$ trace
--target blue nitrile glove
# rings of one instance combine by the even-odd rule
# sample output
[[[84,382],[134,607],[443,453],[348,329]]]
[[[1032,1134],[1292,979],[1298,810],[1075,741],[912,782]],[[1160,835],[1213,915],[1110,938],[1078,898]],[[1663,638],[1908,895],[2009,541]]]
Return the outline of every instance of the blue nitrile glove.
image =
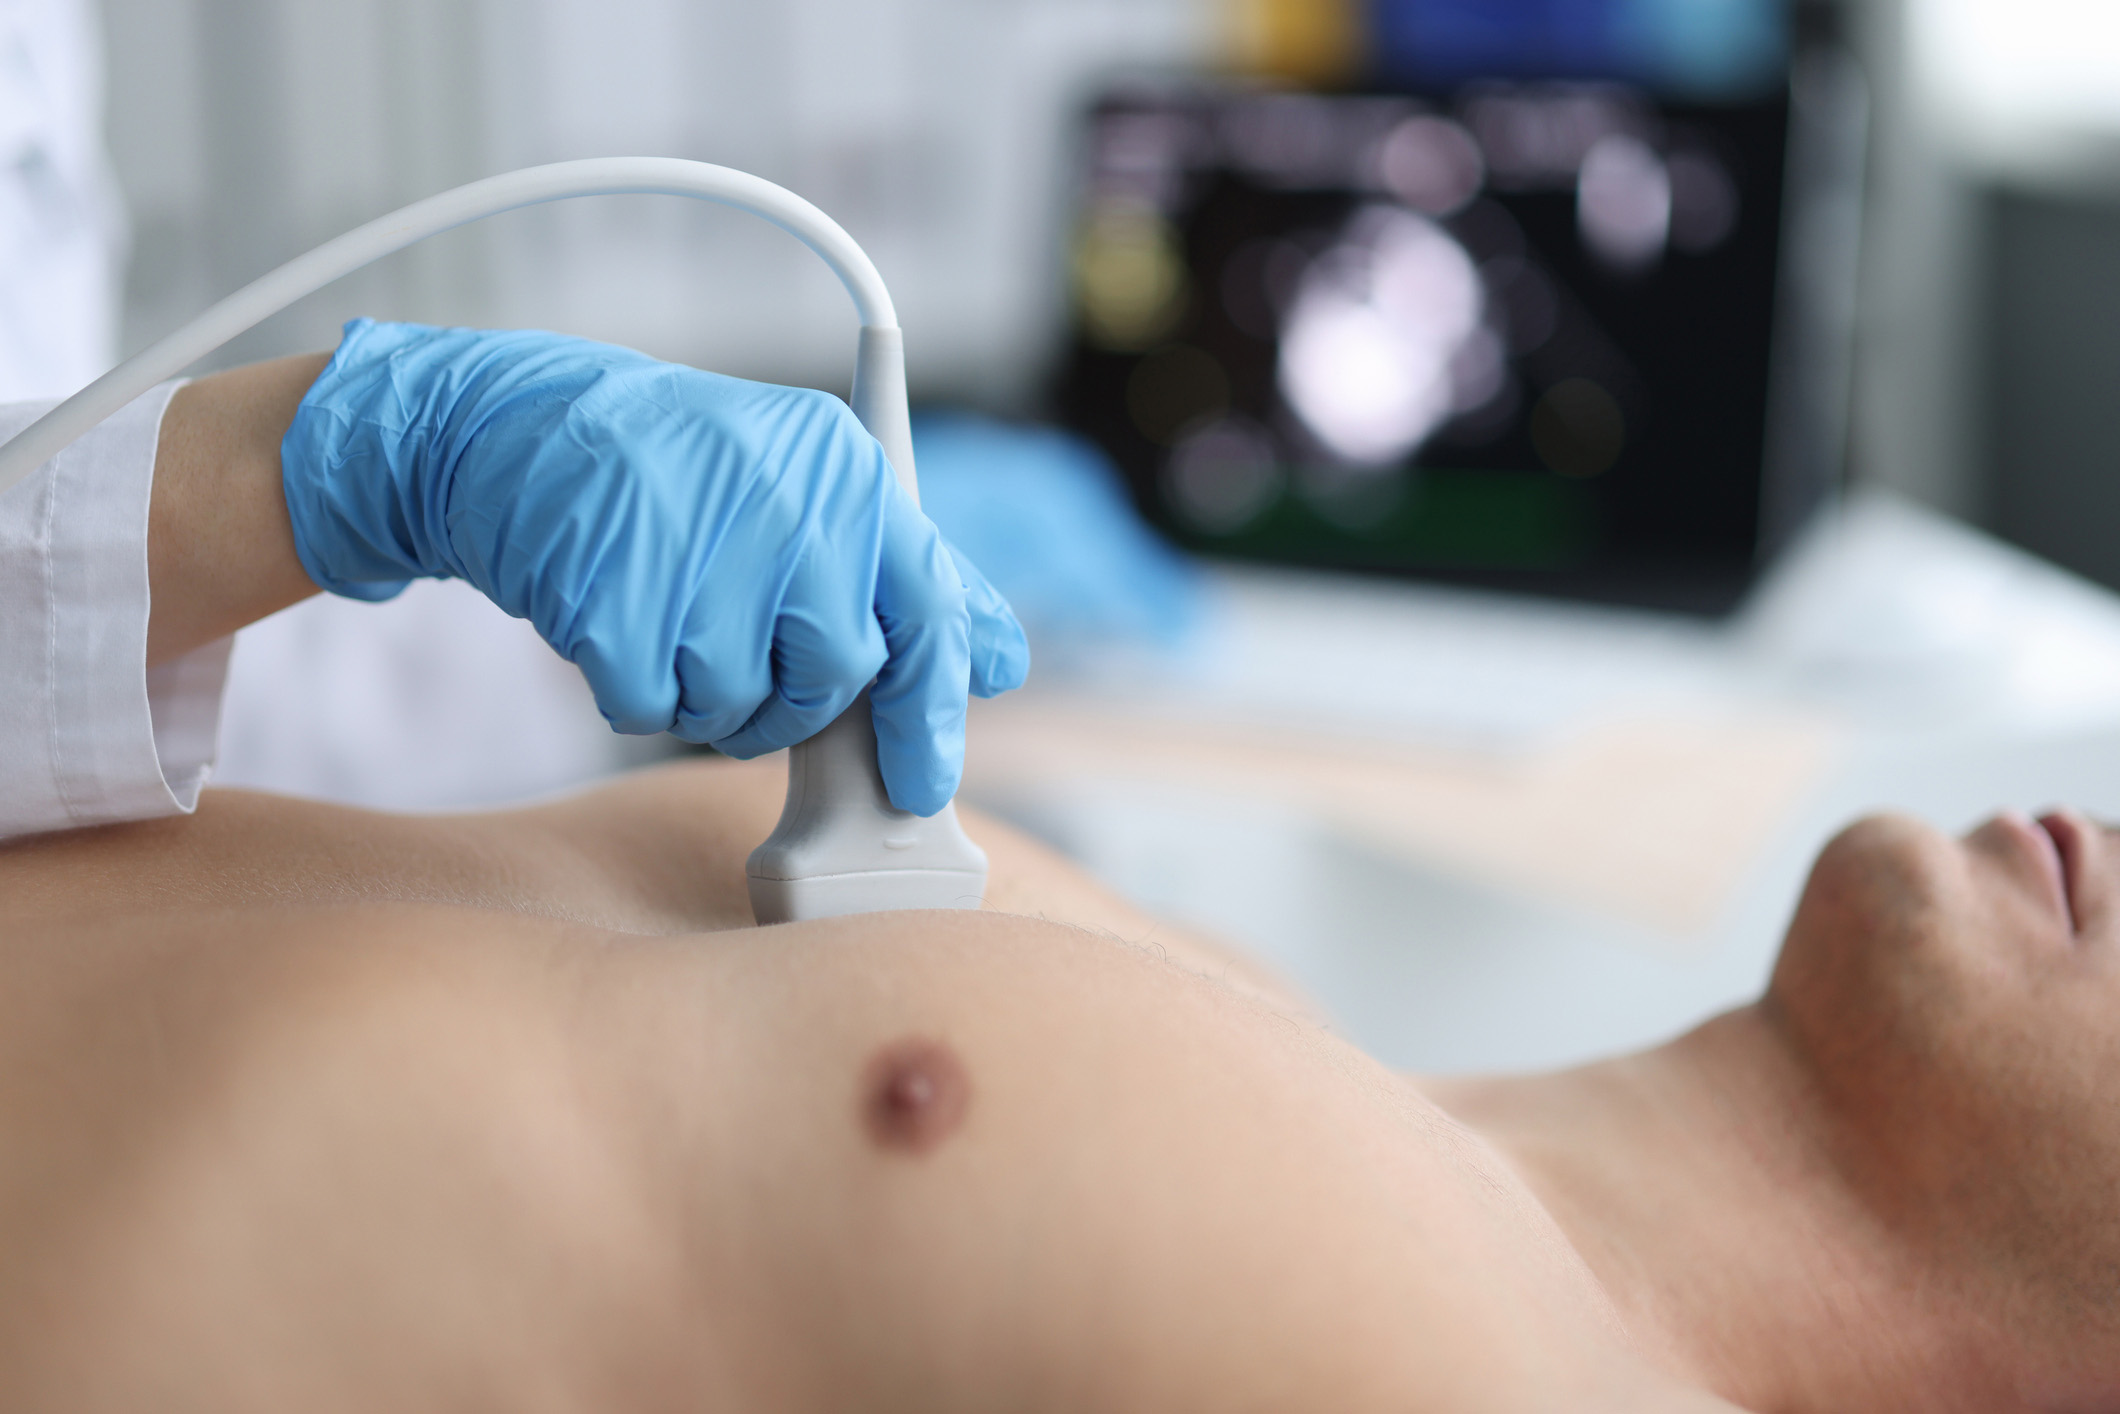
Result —
[[[995,583],[1039,647],[1103,658],[1114,645],[1132,642],[1166,650],[1181,648],[1205,616],[1200,572],[1141,519],[1116,468],[1092,443],[1060,429],[1007,423],[972,414],[931,412],[915,416],[912,431],[921,474],[922,507],[956,546],[990,569]]]
[[[842,712],[870,680],[880,765],[893,803],[925,815],[947,804],[960,780],[967,692],[987,697],[1021,684],[1029,652],[1012,612],[974,567],[956,555],[898,485],[881,449],[840,401],[825,394],[721,377],[619,348],[547,333],[447,329],[351,321],[332,360],[304,399],[282,443],[283,479],[299,558],[316,584],[350,598],[387,599],[414,577],[462,577],[537,631],[584,674],[606,719],[621,733],[673,732],[745,759],[806,740]]]

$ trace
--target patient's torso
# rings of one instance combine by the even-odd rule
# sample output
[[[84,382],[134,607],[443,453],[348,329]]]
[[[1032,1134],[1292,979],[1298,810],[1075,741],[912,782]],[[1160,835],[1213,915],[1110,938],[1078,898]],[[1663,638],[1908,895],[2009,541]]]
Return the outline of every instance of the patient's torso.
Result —
[[[756,837],[756,801],[720,813],[654,781],[613,806],[492,820],[406,822],[255,798],[210,799],[200,818],[0,850],[0,1408],[417,1409],[1493,1409],[1662,1407],[1573,1250],[1492,1154],[1398,1080],[1289,1010],[1165,960],[1152,947],[1051,922],[986,913],[877,916],[767,930],[740,929],[740,848]]]

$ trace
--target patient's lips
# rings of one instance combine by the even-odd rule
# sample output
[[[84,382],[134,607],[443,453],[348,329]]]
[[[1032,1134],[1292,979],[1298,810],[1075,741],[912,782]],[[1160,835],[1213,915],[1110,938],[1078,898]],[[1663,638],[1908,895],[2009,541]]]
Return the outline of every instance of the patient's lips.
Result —
[[[2054,846],[2062,893],[2074,931],[2081,932],[2082,922],[2077,893],[2085,858],[2084,822],[2071,811],[2054,811],[2040,816],[2037,822]]]
[[[947,1044],[915,1036],[888,1043],[873,1056],[865,1068],[861,1093],[862,1119],[870,1139],[882,1149],[921,1155],[935,1147],[959,1129],[971,1099],[970,1079],[961,1060]]]
[[[2075,931],[2076,921],[2068,858],[2071,843],[2065,822],[2055,817],[2035,821],[2021,811],[2012,809],[2000,812],[1975,834],[1985,833],[2014,842],[2013,852],[2037,871],[2059,918],[2067,923],[2071,932]]]

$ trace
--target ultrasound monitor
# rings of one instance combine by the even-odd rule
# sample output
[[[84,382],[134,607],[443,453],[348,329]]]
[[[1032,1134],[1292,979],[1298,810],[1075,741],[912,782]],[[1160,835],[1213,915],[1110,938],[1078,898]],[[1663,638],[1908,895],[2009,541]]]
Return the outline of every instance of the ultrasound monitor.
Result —
[[[1721,31],[1686,35],[1644,20],[1655,0],[1424,0],[1376,9],[1371,84],[1332,94],[1179,81],[1112,92],[1088,115],[1080,218],[1071,253],[1075,318],[1058,397],[1065,419],[1112,454],[1148,517],[1187,547],[1222,556],[1424,576],[1713,612],[1729,608],[1836,477],[1853,246],[1848,185],[1856,177],[1845,72],[1790,63],[1782,34],[1765,6],[1724,3]]]

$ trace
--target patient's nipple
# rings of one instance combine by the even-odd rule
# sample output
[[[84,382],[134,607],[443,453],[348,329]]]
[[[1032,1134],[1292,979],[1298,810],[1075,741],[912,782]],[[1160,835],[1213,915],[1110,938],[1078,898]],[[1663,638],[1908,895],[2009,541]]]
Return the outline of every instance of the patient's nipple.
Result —
[[[961,1124],[970,1102],[970,1080],[961,1060],[951,1048],[937,1041],[915,1037],[887,1043],[871,1059],[864,1072],[862,1091],[862,1118],[870,1139],[882,1149],[917,1155],[928,1151],[949,1137]]]

